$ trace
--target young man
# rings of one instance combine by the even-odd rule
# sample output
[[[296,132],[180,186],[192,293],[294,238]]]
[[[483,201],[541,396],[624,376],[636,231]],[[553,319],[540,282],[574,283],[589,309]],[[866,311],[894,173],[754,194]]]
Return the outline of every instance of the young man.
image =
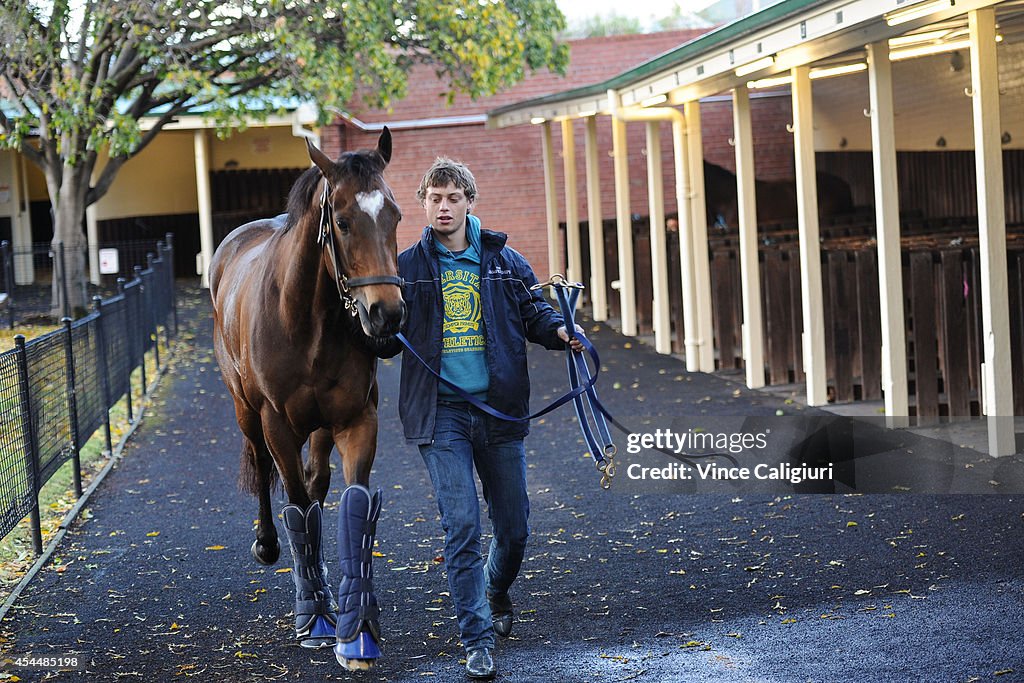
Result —
[[[470,214],[477,197],[476,181],[466,165],[439,157],[423,177],[416,195],[425,210],[428,224],[419,242],[399,254],[399,270],[406,283],[404,295],[408,312],[405,334],[413,348],[441,376],[510,417],[529,414],[529,386],[525,341],[537,342],[550,349],[584,349],[578,339],[567,334],[562,318],[531,286],[538,282],[526,259],[506,245],[507,234],[481,229],[479,220]],[[450,590],[456,609],[461,638],[467,652],[467,676],[485,680],[495,677],[494,633],[507,638],[513,626],[513,603],[508,592],[519,572],[529,532],[524,439],[528,431],[527,422],[499,420],[486,414],[443,383],[410,354],[403,355],[399,410],[407,440],[419,447],[434,488],[446,538],[444,554]],[[480,548],[481,522],[473,468],[481,481],[494,534],[485,567]],[[391,346],[383,356],[394,355],[401,349]]]

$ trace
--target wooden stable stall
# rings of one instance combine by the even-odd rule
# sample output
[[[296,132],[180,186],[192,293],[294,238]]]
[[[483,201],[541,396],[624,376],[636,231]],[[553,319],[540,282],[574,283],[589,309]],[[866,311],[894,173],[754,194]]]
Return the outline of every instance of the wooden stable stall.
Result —
[[[931,222],[912,217],[903,240],[903,274],[912,417],[980,416],[981,309],[977,239],[963,237],[976,228],[963,220],[944,219]],[[825,349],[829,401],[881,400],[881,340],[877,260],[870,223],[842,223],[823,227],[822,257]],[[802,331],[800,318],[793,315],[801,296],[796,232],[781,225],[763,231],[759,257],[767,347],[763,372],[767,385],[787,385],[803,381],[802,355],[797,341]],[[745,368],[741,352],[742,323],[738,253],[733,234],[714,239],[709,254],[714,295],[716,370]],[[1013,362],[1024,368],[1024,232],[1009,235],[1010,310]],[[636,287],[639,293],[652,289],[644,251],[645,221],[634,222]],[[650,308],[640,295],[637,320],[641,334],[650,333]],[[1024,379],[1015,373],[1013,380],[1016,413],[1024,414]],[[673,304],[673,331],[681,329],[681,310]],[[681,294],[678,284],[673,282],[669,301],[678,302]],[[683,352],[677,335],[673,352]],[[674,247],[675,236],[669,232],[669,248]],[[610,248],[605,256],[615,257]]]

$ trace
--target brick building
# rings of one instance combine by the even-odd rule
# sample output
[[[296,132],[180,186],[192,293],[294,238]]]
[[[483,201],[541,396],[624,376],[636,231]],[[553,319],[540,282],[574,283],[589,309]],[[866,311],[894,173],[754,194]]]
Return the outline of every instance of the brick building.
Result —
[[[390,125],[394,138],[394,153],[387,177],[405,214],[399,229],[400,249],[416,240],[424,223],[414,192],[423,173],[435,156],[444,155],[463,161],[474,171],[480,191],[477,212],[485,226],[511,233],[513,246],[527,257],[541,275],[545,268],[547,248],[544,185],[540,137],[531,125],[495,130],[485,128],[484,113],[500,106],[603,81],[704,34],[704,30],[680,30],[668,32],[570,40],[570,64],[565,77],[543,71],[528,76],[517,85],[491,97],[475,100],[459,95],[451,106],[446,105],[443,86],[429,66],[416,69],[410,77],[408,96],[386,111],[353,104],[349,117],[322,131],[322,144],[327,153],[334,156],[346,149],[372,147],[383,124]],[[784,127],[791,119],[788,93],[771,95],[755,100],[759,178],[793,177],[792,138]],[[731,105],[727,98],[712,98],[702,105],[705,152],[708,160],[733,169],[735,155],[727,140],[732,136]],[[602,159],[602,214],[607,219],[615,216],[611,151],[611,124],[602,116],[597,137]],[[634,155],[630,162],[632,212],[647,215],[646,168],[643,157]],[[663,139],[666,182],[672,180],[671,136],[666,123]],[[629,148],[641,150],[645,135],[643,123],[629,125]],[[578,158],[579,197],[585,197],[583,159]],[[666,196],[666,212],[676,212],[674,197]],[[577,130],[577,148],[583,147],[583,131]],[[562,170],[558,162],[557,186],[562,187]],[[556,130],[554,147],[560,150],[561,141]],[[586,215],[585,199],[581,199],[581,215]]]

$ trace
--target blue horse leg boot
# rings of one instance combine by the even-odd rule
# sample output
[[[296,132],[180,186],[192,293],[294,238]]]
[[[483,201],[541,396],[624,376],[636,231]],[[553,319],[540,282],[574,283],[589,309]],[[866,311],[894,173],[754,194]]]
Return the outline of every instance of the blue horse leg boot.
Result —
[[[347,669],[367,669],[381,654],[380,646],[379,609],[373,586],[372,556],[376,527],[381,508],[381,492],[379,488],[372,496],[366,487],[356,484],[347,487],[342,494],[339,509],[338,548],[342,578],[339,589],[339,617],[337,623],[337,641],[334,649],[337,660]]]
[[[305,511],[293,504],[286,505],[281,512],[289,539],[293,560],[293,577],[296,589],[295,618],[296,635],[302,647],[315,648],[333,645],[337,621],[337,606],[327,581],[327,570],[324,562],[321,543],[322,533],[322,511],[318,501],[314,501]]]

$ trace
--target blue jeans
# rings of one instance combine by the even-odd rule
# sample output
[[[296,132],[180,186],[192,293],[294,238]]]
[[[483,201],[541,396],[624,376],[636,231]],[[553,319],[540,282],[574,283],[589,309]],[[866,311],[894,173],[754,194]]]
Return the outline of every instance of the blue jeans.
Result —
[[[525,448],[522,439],[493,444],[488,437],[488,416],[469,404],[438,401],[433,442],[419,447],[432,481],[445,534],[445,559],[450,592],[454,601],[462,640],[466,649],[495,646],[488,596],[505,597],[519,572],[529,533],[528,523],[529,505],[526,484]],[[474,466],[481,482],[493,533],[486,567],[482,559],[480,543],[481,534],[480,511],[474,476]]]

